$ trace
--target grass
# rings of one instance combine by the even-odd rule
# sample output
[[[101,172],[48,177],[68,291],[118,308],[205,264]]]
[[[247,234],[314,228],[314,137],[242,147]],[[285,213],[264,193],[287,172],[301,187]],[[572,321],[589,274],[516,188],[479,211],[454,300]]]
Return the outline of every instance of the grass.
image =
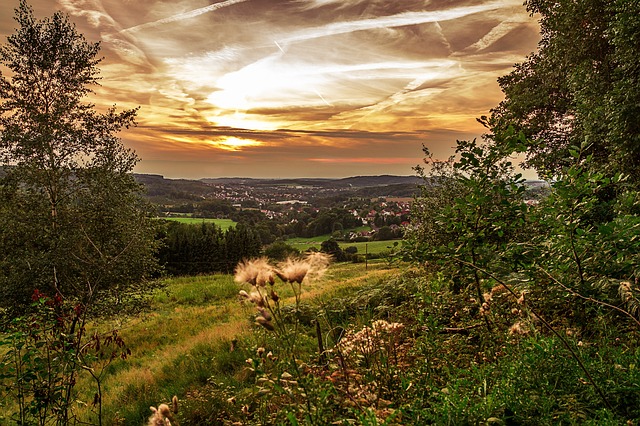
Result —
[[[106,424],[141,424],[150,415],[149,406],[169,401],[173,394],[177,394],[181,400],[196,389],[205,385],[211,376],[230,376],[232,366],[244,365],[244,360],[251,355],[243,351],[229,352],[232,340],[244,341],[251,338],[253,310],[239,303],[236,292],[242,287],[235,283],[231,275],[218,275],[174,278],[165,280],[166,288],[155,292],[149,312],[136,318],[132,318],[122,325],[121,334],[133,353],[126,361],[117,361],[109,367],[110,373],[104,383],[104,413]],[[302,300],[310,300],[325,293],[360,285],[372,280],[376,281],[395,272],[380,263],[370,263],[366,272],[363,264],[346,263],[333,265],[322,280],[304,287]],[[86,394],[81,400],[90,400],[91,388],[88,382],[79,384]],[[89,421],[92,417],[91,410],[87,406],[79,411]],[[290,292],[283,286],[282,297],[290,297]]]
[[[449,282],[443,277],[427,276],[424,270],[393,267],[381,260],[368,264],[341,263],[332,265],[319,281],[303,284],[300,310],[293,310],[292,289],[278,281],[276,288],[285,305],[283,321],[300,321],[295,357],[287,353],[277,335],[254,325],[255,306],[240,303],[236,293],[241,288],[231,276],[223,274],[165,279],[166,288],[154,292],[149,311],[120,325],[123,337],[133,352],[126,361],[118,360],[109,366],[103,383],[104,425],[142,425],[150,413],[149,408],[178,396],[181,402],[180,424],[199,425],[222,424],[384,424],[395,425],[448,424],[636,424],[640,417],[640,381],[638,332],[623,322],[610,321],[610,316],[599,316],[584,333],[577,328],[568,328],[565,334],[616,409],[608,410],[559,340],[540,326],[539,320],[504,292],[493,292],[486,318],[492,325],[488,330],[472,293],[449,291]],[[376,344],[359,346],[351,355],[335,345],[371,328],[373,323],[402,324],[398,341],[388,335],[373,336]],[[94,390],[88,381],[79,382],[79,401],[91,401]],[[325,361],[319,361],[316,327],[320,327],[327,353]],[[89,403],[77,408],[84,421],[96,423]],[[295,377],[293,382],[281,381],[285,373]],[[517,322],[523,325],[515,334],[510,327]],[[531,302],[540,305],[532,291]],[[564,332],[559,319],[555,327]]]
[[[348,247],[354,246],[358,249],[357,254],[363,254],[367,253],[372,254],[379,254],[383,252],[392,250],[395,241],[381,241],[359,242],[347,242],[339,241],[338,243],[343,250]],[[322,242],[327,240],[331,237],[328,235],[309,238],[293,238],[286,240],[286,243],[302,251],[312,248],[320,249]]]
[[[231,228],[236,226],[236,222],[230,219],[223,219],[203,218],[181,217],[166,217],[161,219],[179,222],[181,223],[192,224],[213,223],[217,226],[224,230]]]

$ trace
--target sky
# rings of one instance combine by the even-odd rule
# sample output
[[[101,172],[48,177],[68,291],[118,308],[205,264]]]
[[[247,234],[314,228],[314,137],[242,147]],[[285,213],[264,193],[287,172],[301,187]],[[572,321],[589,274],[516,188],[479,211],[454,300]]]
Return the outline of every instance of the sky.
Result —
[[[423,156],[423,144],[440,159],[453,153],[456,140],[478,138],[485,131],[475,118],[485,115],[504,98],[496,81],[535,50],[539,39],[539,25],[518,0],[30,0],[38,19],[60,10],[65,12],[89,41],[101,41],[100,85],[91,99],[99,108],[115,105],[119,109],[140,107],[136,126],[118,134],[126,146],[135,150],[141,159],[134,171],[162,175],[168,178],[245,177],[344,177],[360,175],[412,175]],[[0,0],[0,43],[17,28],[12,14],[19,0]]]

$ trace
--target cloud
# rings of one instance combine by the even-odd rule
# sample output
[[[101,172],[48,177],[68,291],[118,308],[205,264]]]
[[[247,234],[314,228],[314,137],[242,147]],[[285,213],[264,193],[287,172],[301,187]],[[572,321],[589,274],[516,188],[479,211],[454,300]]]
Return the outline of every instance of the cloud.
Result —
[[[452,20],[473,14],[499,9],[504,7],[504,2],[500,1],[494,1],[483,4],[470,6],[465,6],[443,10],[406,12],[390,16],[384,16],[366,19],[330,23],[323,26],[305,29],[292,34],[280,40],[281,44],[310,40],[316,38],[325,37],[353,32],[382,28],[391,28]]]
[[[122,33],[134,33],[145,29],[152,28],[175,22],[194,18],[204,14],[209,13],[222,8],[230,6],[247,1],[248,0],[226,0],[212,5],[181,13],[159,20],[142,24],[122,30]]]
[[[101,109],[116,103],[121,108],[140,107],[137,127],[121,134],[127,144],[143,158],[138,170],[193,177],[230,175],[275,176],[279,174],[343,176],[353,173],[410,173],[411,158],[418,164],[423,142],[446,157],[458,138],[471,138],[484,132],[474,119],[486,113],[503,98],[495,78],[505,74],[536,47],[538,26],[518,0],[406,0],[393,2],[385,0],[139,0],[31,0],[39,17],[53,12],[52,4],[60,4],[89,40],[102,41],[101,85],[91,99]],[[12,32],[11,10],[19,1],[0,2],[0,34]]]

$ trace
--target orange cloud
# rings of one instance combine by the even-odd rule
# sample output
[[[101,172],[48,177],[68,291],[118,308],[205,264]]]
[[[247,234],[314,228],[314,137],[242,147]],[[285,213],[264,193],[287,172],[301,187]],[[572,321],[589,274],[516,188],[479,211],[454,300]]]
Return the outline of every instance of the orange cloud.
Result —
[[[495,80],[537,47],[538,23],[526,12],[521,0],[458,0],[453,7],[449,0],[416,1],[354,0],[223,0],[204,6],[201,0],[164,1],[160,0],[31,0],[37,16],[51,15],[55,6],[68,13],[88,40],[102,42],[101,84],[90,99],[101,109],[116,104],[121,108],[140,107],[138,118],[140,126],[122,133],[123,141],[143,158],[136,170],[176,177],[253,176],[347,176],[353,174],[411,174],[411,165],[420,163],[423,142],[444,158],[451,152],[457,138],[479,137],[483,131],[474,118],[485,114],[503,98]],[[11,34],[16,23],[10,19],[19,0],[7,0],[0,3],[0,34]]]

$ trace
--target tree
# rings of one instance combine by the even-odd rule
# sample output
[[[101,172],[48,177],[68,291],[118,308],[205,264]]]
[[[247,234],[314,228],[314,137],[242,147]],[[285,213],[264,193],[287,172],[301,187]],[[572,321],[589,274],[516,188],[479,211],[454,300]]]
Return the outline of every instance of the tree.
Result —
[[[322,242],[320,251],[327,254],[331,255],[335,261],[341,262],[346,260],[345,255],[343,251],[340,247],[337,241],[333,239],[329,239]]]
[[[32,7],[22,0],[14,13],[19,27],[0,48],[0,63],[9,70],[8,76],[0,73],[0,162],[3,174],[0,184],[0,303],[3,307],[20,309],[28,304],[34,289],[79,302],[88,310],[105,293],[117,294],[117,301],[155,270],[154,227],[148,215],[148,205],[140,198],[141,188],[134,180],[131,172],[138,159],[134,153],[123,146],[115,133],[134,124],[135,110],[116,111],[114,107],[102,113],[84,99],[98,82],[99,44],[87,42],[65,15],[59,12],[41,20],[34,18]]]
[[[640,127],[637,118],[640,113],[640,61],[638,53],[640,38],[640,2],[624,0],[583,0],[567,2],[555,0],[528,0],[526,4],[529,11],[540,16],[542,38],[537,52],[520,64],[509,74],[499,79],[506,98],[492,113],[491,127],[494,134],[500,134],[512,124],[528,138],[527,164],[545,176],[554,175],[574,161],[568,151],[572,146],[579,147],[588,142],[588,153],[593,156],[593,167],[611,176],[618,172],[626,173],[636,185],[640,180]]]

